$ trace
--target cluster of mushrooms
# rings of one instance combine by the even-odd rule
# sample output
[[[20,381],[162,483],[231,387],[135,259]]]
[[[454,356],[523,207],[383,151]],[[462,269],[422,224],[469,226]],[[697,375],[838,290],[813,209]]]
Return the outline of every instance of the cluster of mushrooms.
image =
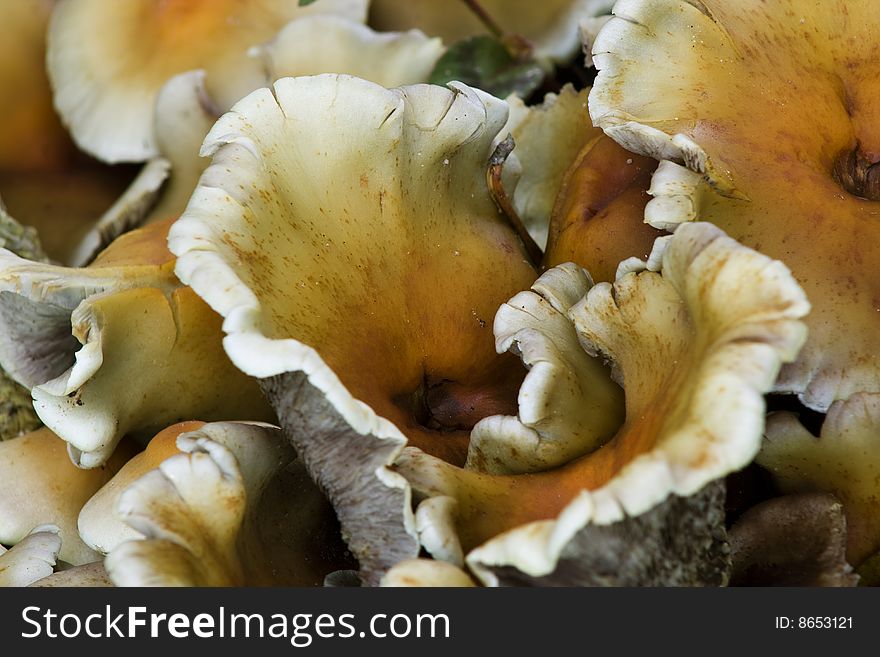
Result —
[[[873,0],[551,0],[124,0],[0,0],[0,408],[0,585],[138,586],[851,585],[880,582],[880,277],[872,265],[880,260],[880,21]],[[486,30],[475,9],[493,17],[546,72],[571,64],[596,76],[591,86],[503,99],[461,81],[426,84],[451,44]]]

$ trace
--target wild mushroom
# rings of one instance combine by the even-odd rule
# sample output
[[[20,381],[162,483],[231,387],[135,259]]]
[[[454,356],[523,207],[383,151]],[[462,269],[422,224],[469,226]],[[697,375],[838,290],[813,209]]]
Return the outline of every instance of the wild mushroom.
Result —
[[[247,49],[270,39],[279,28],[294,18],[315,13],[333,13],[363,21],[368,0],[325,0],[304,6],[285,0],[170,0],[159,3],[154,0],[139,0],[108,4],[102,0],[61,0],[53,11],[49,27],[47,65],[54,92],[55,105],[80,148],[107,162],[143,161],[159,154],[152,126],[155,97],[163,84],[173,75],[195,69],[205,69],[209,93],[223,108],[229,105],[262,82],[258,62],[247,56]]]
[[[578,22],[581,18],[607,13],[613,4],[613,0],[553,0],[539,4],[528,0],[480,0],[483,7],[508,33],[521,35],[533,43],[537,57],[563,61],[575,55],[580,46]],[[429,0],[373,0],[370,9],[370,24],[381,30],[397,30],[417,28],[430,35],[438,36],[448,43],[470,36],[485,33],[486,28],[464,3]]]
[[[824,412],[836,400],[848,399],[855,392],[880,392],[878,354],[880,282],[872,264],[880,260],[880,226],[876,218],[880,187],[875,184],[880,137],[878,130],[875,75],[878,17],[875,4],[866,0],[813,3],[808,6],[798,0],[726,2],[715,0],[621,0],[614,8],[615,17],[601,29],[592,50],[599,73],[589,99],[592,121],[627,149],[662,161],[650,187],[654,199],[645,210],[646,222],[668,230],[694,219],[712,222],[739,241],[789,265],[815,307],[808,320],[809,339],[797,362],[784,368],[775,389],[797,393],[808,408]]]
[[[64,569],[35,581],[28,586],[35,588],[58,588],[81,587],[95,588],[100,587],[110,587],[114,586],[105,569],[102,561],[98,561]]]
[[[49,430],[44,428],[23,436],[0,443],[0,543],[15,544],[22,540],[35,525],[50,523],[57,527],[62,541],[59,557],[62,561],[75,565],[95,561],[99,556],[80,540],[77,528],[77,517],[86,501],[108,481],[136,451],[131,444],[122,444],[103,467],[90,470],[82,470],[74,466],[68,457],[66,444]]]
[[[4,371],[0,370],[0,441],[19,436],[39,428],[41,424],[33,409],[30,392],[10,378]],[[0,202],[0,248],[5,248],[22,257],[38,260],[45,260],[46,258],[36,232],[32,227],[26,228],[9,216]]]
[[[770,389],[782,363],[793,360],[806,335],[801,321],[810,306],[785,266],[740,245],[707,223],[682,226],[671,238],[660,239],[651,258],[638,269],[630,261],[613,284],[599,283],[568,311],[585,351],[612,359],[615,376],[626,390],[626,420],[613,438],[590,453],[553,470],[521,475],[503,476],[467,471],[408,447],[398,460],[397,471],[409,481],[419,498],[446,496],[456,500],[451,519],[472,571],[485,583],[594,584],[673,584],[722,583],[726,576],[722,477],[750,462],[759,449],[764,420],[764,393]]]
[[[158,91],[154,113],[153,132],[160,157],[151,161],[144,171],[126,192],[128,203],[121,200],[103,216],[81,242],[72,261],[73,266],[86,266],[97,252],[121,233],[134,227],[180,216],[210,160],[200,157],[200,145],[224,108],[211,94],[206,85],[205,70],[193,70],[173,76]],[[250,86],[241,88],[242,94],[267,85],[280,77],[328,72],[354,74],[387,86],[426,81],[435,62],[444,50],[440,39],[430,39],[416,30],[404,33],[378,33],[349,18],[333,14],[319,14],[295,19],[285,26],[268,43],[252,46],[248,56],[261,63],[261,74]],[[160,195],[154,187],[167,179]],[[166,169],[162,180],[158,180],[161,167]]]
[[[454,83],[449,89],[425,85],[389,90],[350,76],[324,75],[281,80],[244,98],[214,126],[205,143],[205,153],[214,157],[187,209],[170,233],[169,246],[179,257],[176,272],[224,317],[225,347],[233,362],[247,374],[261,378],[287,433],[338,511],[345,536],[372,584],[389,565],[417,554],[406,483],[388,468],[406,441],[461,465],[465,460],[469,429],[482,417],[512,410],[520,377],[516,361],[495,355],[489,321],[500,303],[535,280],[535,271],[516,236],[498,214],[487,187],[485,172],[494,137],[506,119],[506,106],[498,99]]]
[[[768,469],[783,492],[831,492],[842,504],[846,515],[848,560],[857,567],[872,554],[880,549],[880,521],[877,514],[880,492],[880,394],[859,393],[846,400],[835,402],[828,410],[818,438],[810,433],[793,413],[774,413],[768,418],[766,440],[756,461]]]
[[[80,467],[97,467],[110,455],[119,439],[127,432],[153,433],[171,422],[194,416],[207,420],[240,417],[269,420],[273,417],[256,384],[233,367],[221,348],[220,318],[188,288],[182,287],[173,274],[174,261],[165,244],[168,223],[155,225],[121,236],[86,269],[71,269],[23,260],[7,252],[0,255],[0,364],[15,380],[32,391],[35,408],[44,424],[69,443],[71,456]]]
[[[527,107],[515,95],[507,99],[512,108],[508,127],[517,146],[504,168],[521,168],[511,194],[514,207],[537,244],[546,250],[541,264],[548,269],[567,262],[574,262],[586,268],[595,281],[614,281],[618,263],[629,257],[647,258],[655,240],[661,233],[643,222],[644,208],[649,199],[647,191],[655,162],[651,159],[628,152],[590,124],[586,116],[588,89],[577,92],[568,84],[557,94],[548,94],[542,105]]]
[[[25,587],[52,574],[61,541],[57,527],[49,525],[34,527],[25,537],[9,550],[0,545],[0,587]]]
[[[277,428],[267,425],[243,423],[212,423],[179,435],[176,444],[182,453],[170,457],[130,485],[119,497],[117,508],[123,520],[145,538],[116,544],[104,562],[113,583],[123,586],[164,585],[213,586],[246,585],[317,585],[326,573],[343,565],[333,551],[324,518],[333,515],[319,491],[307,478],[300,463],[291,471],[286,470],[296,456]],[[293,475],[296,491],[286,490],[282,501],[272,490],[275,480]]]
[[[177,447],[177,438],[183,433],[197,430],[203,426],[204,422],[182,422],[162,430],[148,443],[145,449],[126,462],[114,476],[93,495],[82,507],[77,520],[77,526],[79,534],[84,543],[97,552],[106,554],[123,541],[141,538],[142,535],[125,523],[115,512],[118,499],[126,488],[148,472],[159,467],[161,463],[172,456],[180,453]]]
[[[263,58],[269,83],[280,78],[325,73],[342,73],[357,76],[387,87],[426,82],[436,62],[445,49],[440,38],[430,38],[417,29],[404,32],[377,32],[359,22],[341,15],[319,14],[291,21],[267,44],[254,48],[253,55]]]

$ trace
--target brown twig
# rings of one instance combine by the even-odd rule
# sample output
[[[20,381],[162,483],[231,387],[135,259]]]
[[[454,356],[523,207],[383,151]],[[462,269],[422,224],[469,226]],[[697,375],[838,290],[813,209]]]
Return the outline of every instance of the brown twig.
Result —
[[[540,267],[544,253],[528,232],[513,205],[503,186],[502,177],[503,165],[515,146],[513,136],[509,134],[504,140],[499,143],[489,160],[489,164],[487,172],[487,183],[490,193],[499,209],[522,241],[528,256],[532,263],[536,268]]]

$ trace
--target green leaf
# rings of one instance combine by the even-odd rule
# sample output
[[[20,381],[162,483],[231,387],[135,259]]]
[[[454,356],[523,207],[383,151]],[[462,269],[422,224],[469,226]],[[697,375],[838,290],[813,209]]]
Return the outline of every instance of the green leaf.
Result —
[[[311,4],[315,2],[317,0],[299,0],[298,5],[299,6],[306,6]]]
[[[481,89],[498,97],[503,98],[514,92],[524,98],[540,86],[546,74],[542,66],[533,59],[529,58],[520,59],[513,56],[506,46],[499,40],[490,36],[475,36],[453,44],[438,61],[429,79],[430,83],[443,85],[450,81],[456,80]]]

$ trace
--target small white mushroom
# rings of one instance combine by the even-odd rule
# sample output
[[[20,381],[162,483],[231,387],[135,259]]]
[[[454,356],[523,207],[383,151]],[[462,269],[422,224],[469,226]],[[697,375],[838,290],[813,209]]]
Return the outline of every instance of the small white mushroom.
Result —
[[[26,536],[8,551],[0,545],[0,587],[25,587],[52,574],[61,542],[57,527],[50,525],[34,527]]]

